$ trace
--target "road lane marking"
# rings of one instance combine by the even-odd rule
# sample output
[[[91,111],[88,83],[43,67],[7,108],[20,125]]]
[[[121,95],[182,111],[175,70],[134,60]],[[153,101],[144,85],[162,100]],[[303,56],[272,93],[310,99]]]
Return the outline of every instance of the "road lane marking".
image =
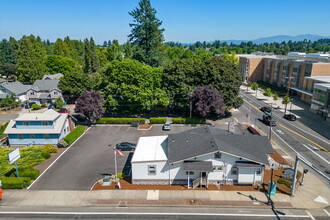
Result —
[[[277,216],[274,214],[256,214],[224,213],[191,213],[187,212],[187,213],[182,212],[174,213],[160,212],[156,213],[148,212],[37,212],[33,211],[29,212],[25,211],[0,211],[0,215],[3,214],[11,214],[18,215],[16,214],[25,215],[29,214],[38,215],[126,215],[152,215],[163,216],[161,215],[170,216],[228,216],[249,217],[268,217],[273,218]],[[278,216],[292,218],[310,218],[310,215],[293,215],[295,214],[283,215],[277,213]]]
[[[327,141],[323,139],[318,137],[315,135],[311,134],[311,133],[306,131],[291,123],[289,124],[294,127],[296,127],[294,128],[301,130],[299,131],[303,131],[303,132],[312,136],[318,139],[327,144],[330,144],[330,142]],[[256,107],[252,105],[248,100],[247,102],[244,98],[243,100],[245,101],[250,105],[254,107],[255,109]],[[261,106],[260,104],[256,102],[251,100],[251,101],[256,103],[256,104]],[[275,115],[279,118],[283,119],[281,117],[276,115],[277,114],[273,114]],[[258,110],[261,112],[259,109]]]
[[[329,151],[320,145],[311,140],[296,132],[292,130],[281,124],[278,125],[289,131],[306,140],[310,142],[323,150],[328,153],[329,153]]]
[[[307,145],[303,144],[303,146],[304,146],[309,150],[315,154],[327,163],[330,164],[330,162],[328,161],[324,158],[308,147]]]
[[[249,102],[243,98],[244,101],[252,107],[258,111],[261,112],[259,109]]]
[[[330,217],[330,213],[325,209],[323,209],[326,214]]]
[[[308,210],[305,210],[306,212],[312,220],[316,220],[315,219]]]

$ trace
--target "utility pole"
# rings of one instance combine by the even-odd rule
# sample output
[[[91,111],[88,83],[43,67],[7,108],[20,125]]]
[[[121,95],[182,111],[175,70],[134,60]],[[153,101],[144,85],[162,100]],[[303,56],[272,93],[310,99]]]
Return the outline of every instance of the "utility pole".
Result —
[[[190,101],[190,118],[192,118],[192,101]]]
[[[290,106],[290,113],[292,113],[292,100],[294,99],[289,100],[291,101]]]
[[[297,154],[296,156],[294,170],[294,174],[291,187],[291,191],[290,196],[292,197],[294,196],[295,186],[296,181],[297,177],[298,167],[299,159]]]

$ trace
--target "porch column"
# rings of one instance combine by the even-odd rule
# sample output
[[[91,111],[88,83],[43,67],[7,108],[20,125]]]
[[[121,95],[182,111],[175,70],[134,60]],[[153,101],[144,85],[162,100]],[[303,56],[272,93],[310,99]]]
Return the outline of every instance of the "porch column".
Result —
[[[202,173],[201,171],[200,180],[200,188],[202,188]]]

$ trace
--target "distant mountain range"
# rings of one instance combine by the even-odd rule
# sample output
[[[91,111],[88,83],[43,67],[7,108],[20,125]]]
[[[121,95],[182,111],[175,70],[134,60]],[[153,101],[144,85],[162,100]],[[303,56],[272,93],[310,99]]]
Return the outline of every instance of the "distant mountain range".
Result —
[[[274,43],[275,42],[280,43],[284,41],[288,42],[289,40],[294,41],[302,41],[305,39],[309,40],[314,41],[324,38],[330,38],[330,36],[324,36],[309,34],[305,34],[301,35],[294,36],[284,35],[279,35],[261,38],[256,39],[252,40],[221,40],[220,38],[221,43],[226,42],[229,44],[231,43],[235,44],[239,44],[242,42],[246,42],[251,41],[256,44],[270,43]],[[183,45],[189,45],[194,43],[183,43]],[[206,43],[212,43],[215,41],[210,41]]]

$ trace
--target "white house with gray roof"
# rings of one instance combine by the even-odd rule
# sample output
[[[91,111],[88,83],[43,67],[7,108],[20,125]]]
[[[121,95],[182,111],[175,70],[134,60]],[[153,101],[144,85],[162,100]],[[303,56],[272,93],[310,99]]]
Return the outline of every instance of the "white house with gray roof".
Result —
[[[262,182],[264,173],[265,166],[269,165],[268,158],[270,153],[274,152],[272,147],[267,137],[252,135],[233,134],[221,129],[207,126],[165,136],[140,137],[131,162],[132,166],[132,184],[187,184],[188,182],[193,186],[202,185],[207,187],[210,184],[226,185],[235,184],[257,184]]]
[[[4,132],[6,134],[8,134],[9,144],[12,145],[31,145],[58,144],[59,140],[65,137],[70,131],[69,121],[67,113],[59,113],[51,109],[50,109],[42,113],[25,113],[21,114],[15,119],[10,121]]]
[[[9,95],[15,94],[17,98],[21,101],[26,101],[27,99],[26,91],[30,88],[30,85],[25,85],[18,81],[11,82],[5,81],[1,83],[0,84],[0,99],[2,99]]]
[[[58,98],[62,98],[62,91],[58,88],[59,80],[50,80],[46,79],[44,80],[36,80],[32,86],[29,89],[26,94],[27,98],[30,102],[35,102],[39,104],[43,104],[44,103],[49,104],[54,102]]]

